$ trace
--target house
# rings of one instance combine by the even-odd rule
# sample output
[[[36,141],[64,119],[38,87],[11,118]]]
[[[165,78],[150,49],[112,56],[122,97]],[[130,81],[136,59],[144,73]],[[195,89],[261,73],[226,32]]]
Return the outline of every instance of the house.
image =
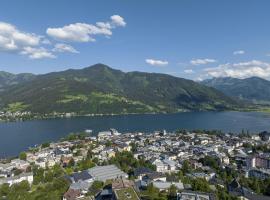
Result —
[[[131,146],[127,145],[129,144],[123,143],[118,143],[116,147],[119,152],[126,151],[131,151]]]
[[[176,162],[171,160],[165,159],[163,160],[157,159],[153,161],[152,164],[154,164],[156,167],[156,171],[159,172],[165,173],[166,172],[172,172],[176,171]]]
[[[11,159],[11,164],[16,168],[21,170],[26,171],[26,170],[30,165],[30,163],[26,161],[18,159],[13,159],[12,161]]]
[[[65,177],[71,184],[68,191],[66,192],[64,196],[65,200],[72,200],[72,198],[75,199],[80,197],[84,197],[90,187],[94,181],[93,177],[91,176],[87,170],[84,170],[84,171],[73,173],[73,174],[69,176],[65,176]]]
[[[101,192],[96,195],[95,199],[98,200],[112,200],[114,199],[114,195],[111,187],[107,188],[103,188],[103,190]]]
[[[98,166],[91,168],[88,170],[89,174],[93,177],[94,180],[105,182],[106,180],[110,180],[122,177],[123,178],[128,178],[128,175],[122,171],[114,165],[109,165],[105,166]]]
[[[177,200],[214,200],[216,199],[215,195],[207,193],[188,191],[184,191],[182,192],[177,194]]]
[[[112,184],[112,188],[115,200],[125,200],[129,199],[132,200],[140,200],[140,198],[134,189],[134,182],[131,181],[126,179],[120,178],[116,178],[118,179],[113,180]]]
[[[165,183],[166,179],[166,175],[162,173],[156,172],[152,172],[154,173],[147,174],[147,176],[145,178],[151,181],[164,181]],[[145,180],[144,177],[143,180]]]
[[[28,181],[30,185],[31,183],[32,185],[33,179],[33,173],[31,172],[27,173],[23,173],[16,176],[11,177],[3,178],[0,179],[0,185],[1,185],[5,183],[9,183],[7,184],[11,185],[22,182],[23,181]]]
[[[173,185],[179,190],[183,190],[184,188],[183,183],[181,182],[168,182],[158,181],[154,181],[152,182],[154,187],[158,189],[160,190],[158,191],[168,191],[169,188]]]
[[[1,175],[2,173],[4,177],[6,173],[7,174],[11,174],[12,170],[16,167],[11,163],[4,163],[6,164],[0,163],[0,169]]]
[[[82,197],[80,190],[68,189],[68,191],[64,194],[63,199],[64,200],[75,200],[81,197]]]
[[[240,199],[249,200],[258,200],[256,199],[265,200],[270,200],[270,197],[261,195],[254,194],[252,191],[244,187],[242,187],[238,181],[239,180],[234,179],[228,186],[228,188],[229,194]]]
[[[140,168],[136,168],[134,171],[134,176],[137,177],[138,177],[141,181],[143,177],[149,174],[153,173],[154,172],[150,169],[146,167],[138,167]]]
[[[261,140],[266,141],[270,141],[270,132],[264,131],[259,134],[259,135],[261,139]]]
[[[65,177],[72,183],[83,182],[87,182],[89,183],[94,181],[94,179],[88,171],[89,170],[84,170],[84,171],[73,173],[72,175],[68,176]]]
[[[256,168],[254,167],[259,168],[270,169],[270,154],[263,153],[265,154],[262,154],[246,158],[247,166],[250,168]]]
[[[207,181],[211,179],[214,175],[215,174],[209,175],[208,174],[201,172],[196,172],[198,173],[195,172],[193,173],[187,174],[188,177],[196,179],[197,178],[199,178],[207,180]]]
[[[176,162],[172,160],[166,159],[162,161],[166,164],[167,164],[168,168],[167,169],[168,172],[172,172],[176,171]]]
[[[160,160],[158,159],[157,159],[153,162],[151,163],[154,164],[156,167],[156,171],[159,172],[167,172],[168,168],[168,165]]]
[[[157,181],[164,181],[165,183],[166,179],[166,175],[163,174],[158,172],[153,171],[150,169],[145,167],[141,167],[134,170],[134,175],[136,178],[137,176],[139,180],[142,180],[146,182]]]
[[[111,131],[102,131],[98,133],[98,139],[100,140],[104,140],[110,138],[112,135]]]
[[[250,169],[248,172],[248,177],[255,177],[263,180],[266,179],[270,178],[270,170],[264,169],[260,169],[252,168],[254,169]]]

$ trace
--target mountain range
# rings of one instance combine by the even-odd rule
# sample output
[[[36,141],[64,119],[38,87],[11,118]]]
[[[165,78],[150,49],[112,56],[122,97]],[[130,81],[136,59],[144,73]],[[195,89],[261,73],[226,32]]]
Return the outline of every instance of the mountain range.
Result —
[[[82,69],[70,69],[65,71],[49,73],[42,75],[23,74],[15,75],[2,73],[1,80],[7,80],[1,82],[2,88],[0,95],[0,110],[13,112],[18,111],[29,111],[44,114],[56,112],[74,112],[79,114],[100,113],[106,114],[113,113],[121,114],[126,113],[146,113],[169,112],[177,112],[189,110],[225,110],[238,108],[240,104],[235,100],[225,95],[221,92],[215,89],[193,81],[164,74],[137,72],[124,72],[114,69],[102,64],[98,64]]]
[[[10,73],[2,71],[0,71],[0,91],[6,90],[5,89],[9,86],[10,86],[22,83],[28,81],[33,80],[35,77],[35,75],[30,73],[15,74]]]
[[[208,79],[201,82],[203,84],[207,86],[215,88],[220,91],[229,96],[235,98],[242,100],[248,101],[257,104],[269,104],[270,102],[270,81],[257,77],[252,77],[244,79],[240,79],[228,77],[224,77],[226,78],[218,78]]]

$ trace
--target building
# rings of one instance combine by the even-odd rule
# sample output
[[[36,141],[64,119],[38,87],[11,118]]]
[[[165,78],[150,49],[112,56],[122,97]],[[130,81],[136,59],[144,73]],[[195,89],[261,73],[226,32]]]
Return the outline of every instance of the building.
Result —
[[[247,166],[250,168],[257,168],[270,169],[270,155],[268,154],[260,154],[262,155],[258,155],[247,158]]]
[[[139,196],[138,195],[134,189],[134,184],[133,182],[126,179],[120,178],[116,178],[112,183],[112,188],[115,200],[128,200],[126,199],[133,200],[140,200]]]
[[[179,193],[177,195],[177,200],[212,200],[216,199],[214,195],[207,193],[196,192],[190,191],[187,191]]]
[[[89,169],[88,171],[90,175],[94,178],[94,180],[105,182],[106,180],[110,180],[118,178],[128,178],[128,175],[122,171],[114,165],[108,165],[106,166],[97,166]]]
[[[173,185],[179,190],[183,190],[184,188],[184,186],[182,182],[166,182],[158,181],[154,181],[152,182],[154,187],[158,189],[160,190],[158,191],[168,191],[169,188]]]
[[[270,170],[258,169],[255,168],[248,171],[248,177],[255,177],[260,179],[264,179],[262,180],[269,178],[270,178]]]
[[[8,183],[10,185],[16,184],[21,182],[24,181],[28,181],[30,185],[32,184],[33,180],[33,173],[31,172],[29,173],[23,173],[17,176],[8,177],[6,178],[1,178],[0,181],[0,185],[5,184],[3,183]]]

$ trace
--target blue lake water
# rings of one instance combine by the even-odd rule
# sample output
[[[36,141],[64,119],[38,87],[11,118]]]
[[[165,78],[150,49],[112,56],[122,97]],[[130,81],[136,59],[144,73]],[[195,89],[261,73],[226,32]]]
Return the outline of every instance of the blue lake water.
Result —
[[[168,131],[173,131],[179,128],[191,129],[217,129],[226,132],[240,133],[242,129],[249,130],[249,132],[258,132],[266,130],[270,130],[270,113],[248,112],[187,112],[189,113],[165,114],[160,114],[152,115],[148,114],[142,115],[103,116],[89,117],[81,117],[45,120],[32,120],[34,121],[0,123],[0,157],[15,156],[20,152],[27,149],[29,147],[49,141],[55,141],[72,132],[84,131],[86,129],[92,129],[96,133],[102,130],[107,130],[110,128],[115,128],[120,132],[139,131],[150,132],[156,130],[166,129]]]

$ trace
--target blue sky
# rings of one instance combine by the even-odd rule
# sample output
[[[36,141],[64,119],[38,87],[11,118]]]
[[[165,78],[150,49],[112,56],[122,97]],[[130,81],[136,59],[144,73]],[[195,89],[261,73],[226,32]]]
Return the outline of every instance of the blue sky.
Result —
[[[270,11],[270,1],[264,0],[259,1],[245,0],[172,0],[168,1],[162,0],[109,0],[90,1],[86,0],[49,0],[43,1],[29,0],[25,1],[3,0],[0,7],[0,70],[16,73],[26,72],[41,73],[64,70],[70,68],[82,68],[97,63],[103,63],[115,68],[125,71],[140,71],[166,73],[181,77],[197,80],[213,77],[228,76],[244,78],[256,75],[270,80]]]

